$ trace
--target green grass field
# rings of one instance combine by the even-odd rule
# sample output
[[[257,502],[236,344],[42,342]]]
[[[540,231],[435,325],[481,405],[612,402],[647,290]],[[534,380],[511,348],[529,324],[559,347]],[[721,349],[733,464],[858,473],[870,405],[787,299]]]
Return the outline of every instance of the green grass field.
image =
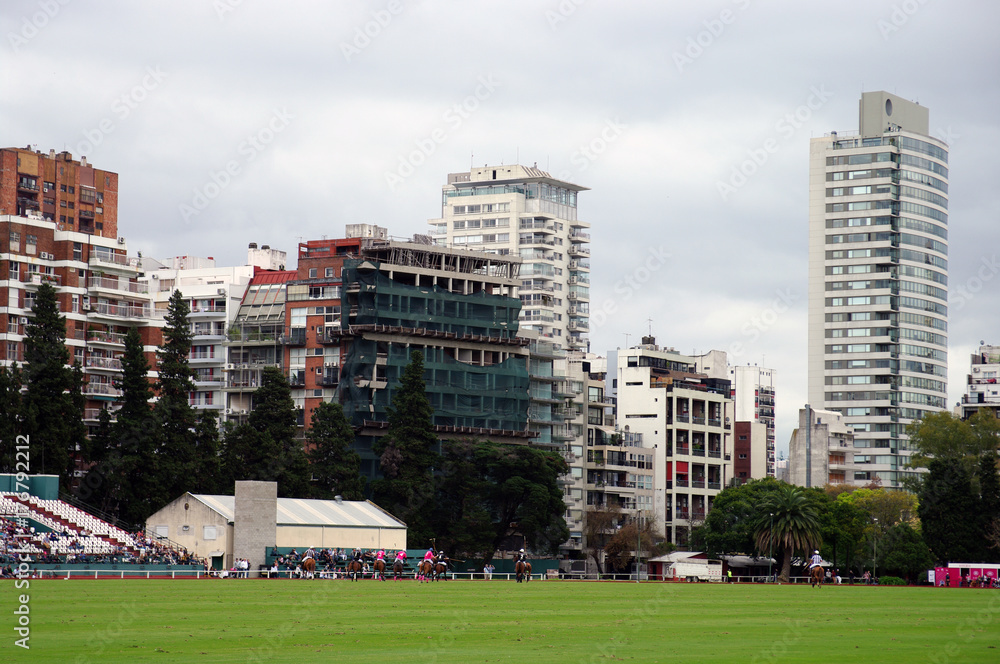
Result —
[[[1000,591],[962,589],[780,586],[536,581],[526,585],[503,581],[389,582],[226,580],[177,581],[141,580],[32,581],[28,591],[14,589],[13,582],[3,582],[0,662],[98,663],[283,662],[417,663],[426,662],[739,662],[1000,662]],[[30,652],[14,646],[18,594],[30,593]]]

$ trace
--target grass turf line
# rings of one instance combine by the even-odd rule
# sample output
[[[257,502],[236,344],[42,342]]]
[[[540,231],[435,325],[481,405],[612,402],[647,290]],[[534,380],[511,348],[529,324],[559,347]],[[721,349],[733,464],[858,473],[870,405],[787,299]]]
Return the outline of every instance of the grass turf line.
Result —
[[[31,651],[13,646],[17,596],[25,592],[3,581],[4,640],[0,645],[0,662],[102,662],[326,662],[347,657],[352,664],[399,662],[667,662],[991,662],[1000,661],[1000,591],[963,589],[775,586],[704,584],[456,581],[422,584],[413,582],[275,581],[46,580],[30,582]]]

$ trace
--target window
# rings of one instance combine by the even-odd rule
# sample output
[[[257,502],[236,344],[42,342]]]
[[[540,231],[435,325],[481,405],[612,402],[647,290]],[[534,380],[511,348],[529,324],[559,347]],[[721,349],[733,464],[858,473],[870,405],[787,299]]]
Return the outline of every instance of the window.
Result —
[[[308,278],[316,278],[317,276],[317,268],[310,268],[308,272]]]
[[[327,267],[325,270],[325,277],[330,278],[334,277],[335,276],[333,267]]]

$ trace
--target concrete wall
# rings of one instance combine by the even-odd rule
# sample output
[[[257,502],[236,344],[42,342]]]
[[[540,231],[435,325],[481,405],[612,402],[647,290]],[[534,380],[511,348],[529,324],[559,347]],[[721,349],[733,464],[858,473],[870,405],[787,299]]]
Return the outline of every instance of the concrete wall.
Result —
[[[235,486],[233,557],[248,559],[252,571],[264,563],[267,551],[277,544],[277,482],[243,481],[236,481]]]

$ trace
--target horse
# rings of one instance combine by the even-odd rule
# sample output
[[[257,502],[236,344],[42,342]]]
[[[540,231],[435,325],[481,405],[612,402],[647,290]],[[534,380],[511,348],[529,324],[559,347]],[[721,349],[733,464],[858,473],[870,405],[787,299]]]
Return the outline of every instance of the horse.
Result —
[[[821,587],[823,583],[824,571],[820,565],[817,565],[809,570],[809,574],[812,588],[818,585]]]
[[[418,579],[422,582],[425,580],[433,580],[434,562],[428,558],[420,562],[417,569]]]
[[[316,560],[311,557],[307,557],[302,560],[301,564],[303,572],[303,578],[311,579],[315,578]]]
[[[348,562],[346,569],[346,573],[350,576],[353,581],[357,580],[359,574],[363,573],[363,563],[359,560],[352,560]]]
[[[433,579],[439,579],[447,572],[450,559],[446,556],[442,556],[435,559],[434,572]]]
[[[374,563],[373,572],[373,579],[378,578],[385,582],[385,561],[382,559],[376,559]]]
[[[397,558],[393,564],[393,568],[394,580],[398,580],[404,571],[404,564],[402,559]]]
[[[515,566],[516,581],[519,583],[523,581],[528,582],[530,581],[532,567],[530,562],[524,561],[518,561]]]

